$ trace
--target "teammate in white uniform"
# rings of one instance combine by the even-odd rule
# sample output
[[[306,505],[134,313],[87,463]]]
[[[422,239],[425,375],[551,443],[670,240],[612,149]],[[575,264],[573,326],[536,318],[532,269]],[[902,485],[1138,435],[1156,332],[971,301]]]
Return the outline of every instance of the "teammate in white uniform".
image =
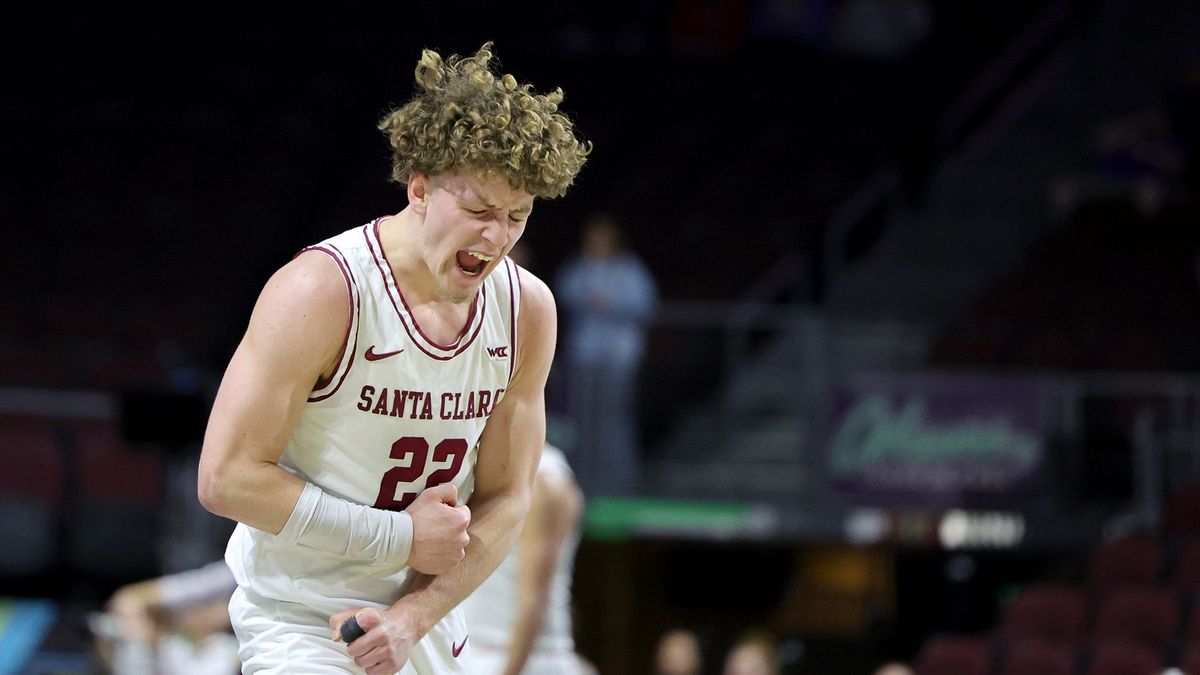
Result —
[[[245,673],[469,673],[466,625],[457,606],[508,554],[527,511],[545,432],[544,387],[554,349],[556,321],[553,299],[546,285],[504,257],[523,232],[535,198],[563,195],[590,152],[557,108],[562,91],[539,96],[510,76],[492,74],[490,42],[471,57],[446,59],[426,49],[415,71],[419,90],[412,101],[387,115],[380,124],[394,150],[393,178],[407,186],[408,205],[402,212],[343,233],[298,254],[266,284],[214,402],[201,460],[198,495],[209,510],[239,521],[225,557],[239,585],[229,606]],[[338,640],[338,628],[353,616],[366,633],[348,646]]]
[[[583,496],[572,472],[560,450],[548,444],[543,451],[535,484],[531,509],[516,547],[489,578],[463,603],[473,648],[473,672],[482,675],[576,675],[581,672],[574,649],[570,607],[573,564],[579,540],[579,525],[583,510]]]

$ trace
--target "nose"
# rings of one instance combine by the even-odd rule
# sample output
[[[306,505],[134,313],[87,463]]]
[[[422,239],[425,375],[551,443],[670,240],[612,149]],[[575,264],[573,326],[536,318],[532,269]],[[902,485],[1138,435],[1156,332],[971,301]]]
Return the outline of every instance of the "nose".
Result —
[[[484,221],[484,227],[482,233],[482,237],[490,244],[498,248],[502,248],[507,244],[508,232],[507,223],[503,214],[494,213],[492,217]]]

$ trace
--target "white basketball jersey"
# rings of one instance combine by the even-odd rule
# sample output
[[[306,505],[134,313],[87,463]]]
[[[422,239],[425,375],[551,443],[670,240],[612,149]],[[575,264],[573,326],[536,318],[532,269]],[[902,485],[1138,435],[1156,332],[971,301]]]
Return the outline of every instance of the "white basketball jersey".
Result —
[[[472,494],[479,439],[489,416],[503,396],[511,377],[516,349],[520,293],[517,266],[506,257],[484,281],[473,302],[466,325],[453,343],[441,346],[427,337],[414,319],[381,246],[378,220],[304,250],[327,254],[337,265],[346,281],[350,313],[343,357],[332,377],[316,386],[278,464],[335,496],[366,505],[395,510],[403,509],[425,488],[448,482],[457,485],[460,504]],[[239,523],[231,539],[225,556],[240,586],[260,596],[342,611],[356,600],[388,606],[402,596],[409,567],[376,564],[289,543],[269,533]]]
[[[520,550],[520,542],[493,573],[462,604],[467,620],[467,626],[476,649],[506,650],[511,640],[516,611],[519,607],[518,586],[518,570]],[[544,653],[571,653],[574,649],[570,609],[572,576],[575,555],[580,536],[576,531],[565,544],[559,554],[551,585],[549,602],[541,628],[534,645],[534,651]],[[561,451],[553,446],[547,445],[543,451],[539,472],[550,472],[569,475],[573,474]]]

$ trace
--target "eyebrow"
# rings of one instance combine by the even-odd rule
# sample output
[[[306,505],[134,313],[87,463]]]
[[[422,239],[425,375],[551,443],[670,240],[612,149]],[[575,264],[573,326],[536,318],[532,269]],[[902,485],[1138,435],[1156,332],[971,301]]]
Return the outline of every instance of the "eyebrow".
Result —
[[[486,196],[476,191],[475,189],[468,187],[458,194],[458,198],[462,201],[478,204],[482,207],[488,210],[498,210],[500,207],[494,203]],[[523,205],[512,209],[512,212],[531,212],[533,207],[532,202],[528,205]]]
[[[471,201],[477,202],[484,208],[490,210],[498,210],[500,207],[483,198],[476,196],[472,196]],[[532,205],[522,206],[512,209],[512,213],[524,212],[528,212],[532,210]]]

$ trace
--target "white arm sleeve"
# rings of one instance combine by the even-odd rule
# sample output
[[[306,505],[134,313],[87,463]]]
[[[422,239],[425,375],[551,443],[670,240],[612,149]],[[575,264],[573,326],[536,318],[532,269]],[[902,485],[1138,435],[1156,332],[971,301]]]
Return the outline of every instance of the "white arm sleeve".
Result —
[[[372,508],[329,495],[313,484],[307,483],[289,519],[277,536],[299,545],[378,563],[405,564],[410,554],[413,536],[412,516],[403,511],[395,512]]]

